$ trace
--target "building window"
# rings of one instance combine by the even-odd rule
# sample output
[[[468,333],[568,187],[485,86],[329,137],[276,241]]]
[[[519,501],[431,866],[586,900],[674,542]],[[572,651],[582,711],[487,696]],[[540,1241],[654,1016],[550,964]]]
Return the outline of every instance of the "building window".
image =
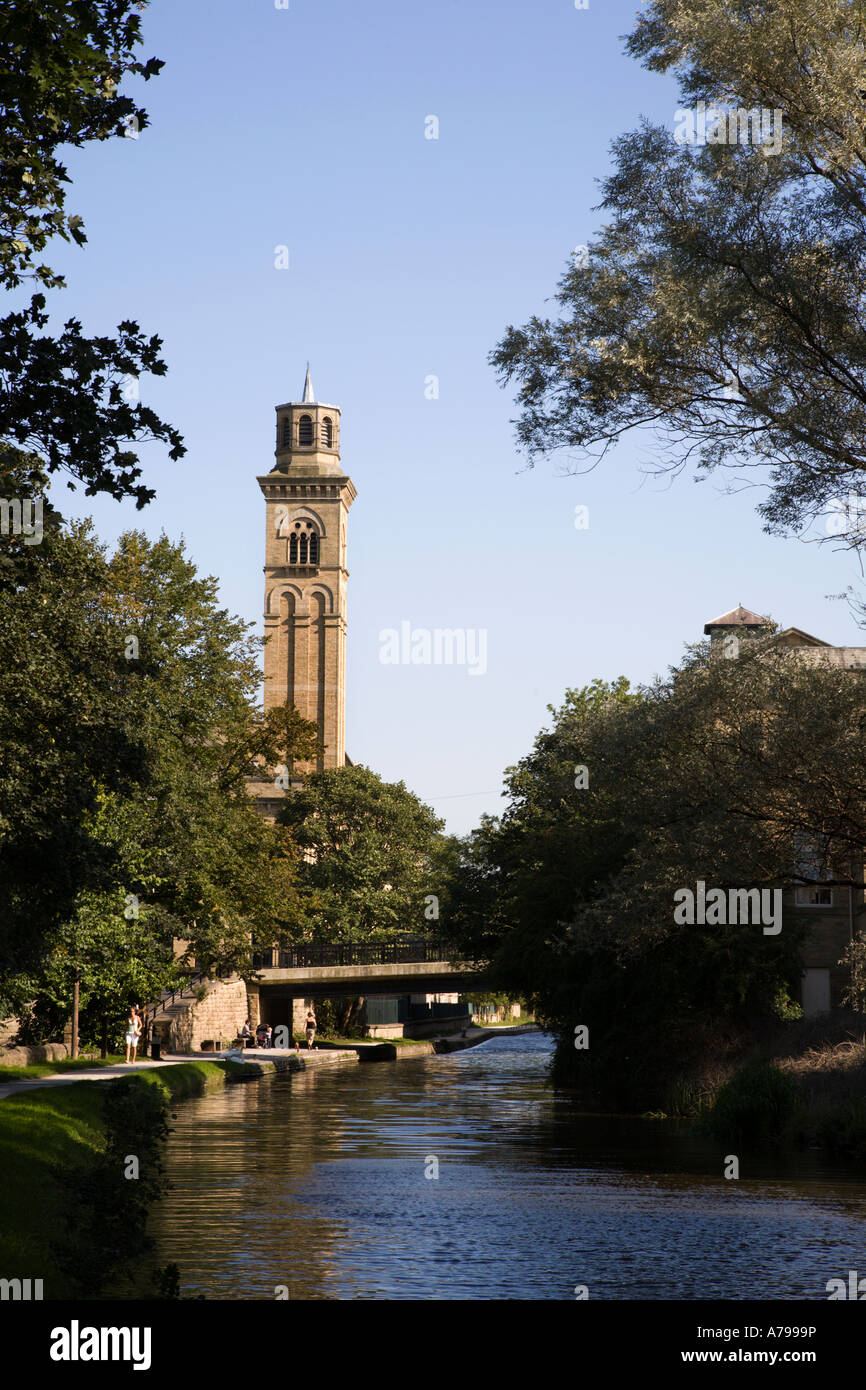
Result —
[[[317,531],[312,523],[297,521],[289,539],[289,565],[318,565],[320,553],[320,539]]]
[[[795,906],[822,906],[831,907],[833,903],[833,892],[831,888],[822,886],[807,886],[796,886],[795,893]]]
[[[313,422],[310,416],[305,414],[300,417],[299,422],[298,437],[300,446],[308,446],[313,444]]]
[[[810,881],[795,887],[795,906],[812,906],[831,907],[833,903],[833,890],[821,881],[833,877],[829,867],[829,848],[827,844],[799,834],[795,843],[797,870],[801,877]]]
[[[291,442],[291,422],[290,417],[285,417],[282,426],[282,447],[285,448],[290,446]]]
[[[333,425],[330,417],[324,417],[322,424],[322,442],[323,446],[328,448],[332,447],[333,431]]]

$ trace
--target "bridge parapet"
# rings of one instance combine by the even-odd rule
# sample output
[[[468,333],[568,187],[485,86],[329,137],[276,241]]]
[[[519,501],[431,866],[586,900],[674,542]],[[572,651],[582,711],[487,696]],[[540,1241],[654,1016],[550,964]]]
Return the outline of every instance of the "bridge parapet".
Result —
[[[448,948],[444,942],[431,938],[421,938],[401,941],[363,943],[346,942],[295,944],[287,948],[275,947],[257,951],[253,955],[253,969],[258,970],[298,970],[323,967],[391,965],[400,964],[421,964],[449,962]]]

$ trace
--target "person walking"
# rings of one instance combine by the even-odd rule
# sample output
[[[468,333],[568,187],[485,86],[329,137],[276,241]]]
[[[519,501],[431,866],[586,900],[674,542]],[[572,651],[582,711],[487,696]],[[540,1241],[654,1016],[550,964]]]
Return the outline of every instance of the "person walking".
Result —
[[[126,1046],[126,1054],[125,1063],[135,1062],[137,1049],[142,1028],[142,1021],[136,1006],[132,1005],[130,1009],[125,1038]]]
[[[316,1031],[316,1018],[312,1009],[308,1009],[305,1024],[305,1028],[308,1050],[312,1049]]]

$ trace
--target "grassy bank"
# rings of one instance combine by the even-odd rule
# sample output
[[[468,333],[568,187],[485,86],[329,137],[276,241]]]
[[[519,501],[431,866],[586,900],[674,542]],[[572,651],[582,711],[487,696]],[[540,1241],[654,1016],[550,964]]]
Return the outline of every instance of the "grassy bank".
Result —
[[[60,1176],[96,1165],[103,1154],[106,1142],[103,1093],[118,1082],[82,1082],[0,1101],[0,1169],[4,1175],[0,1190],[0,1277],[42,1278],[45,1299],[70,1297],[69,1282],[60,1269],[53,1247],[58,1233],[66,1221]],[[142,1097],[153,1087],[168,1101],[195,1096],[224,1083],[239,1066],[231,1062],[196,1062],[136,1073],[132,1071],[122,1080],[140,1089]]]
[[[495,1022],[481,1022],[474,1020],[473,1026],[488,1029],[515,1027],[519,1027],[536,1023],[534,1016],[526,1015],[506,1020]]]
[[[699,1117],[701,1124],[723,1142],[817,1144],[834,1156],[847,1160],[866,1161],[866,1020],[859,1014],[842,1014],[786,1023],[745,1044],[725,1065],[679,1087],[679,1105],[671,1107],[672,1112]]]

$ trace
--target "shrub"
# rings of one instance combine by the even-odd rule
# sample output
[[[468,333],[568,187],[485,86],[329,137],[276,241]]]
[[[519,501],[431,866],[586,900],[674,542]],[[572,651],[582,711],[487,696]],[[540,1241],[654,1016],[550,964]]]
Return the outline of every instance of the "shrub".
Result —
[[[798,1089],[794,1080],[771,1062],[750,1063],[736,1071],[718,1092],[708,1118],[709,1128],[716,1137],[726,1142],[733,1140],[760,1142],[778,1137],[793,1121],[798,1107]]]

